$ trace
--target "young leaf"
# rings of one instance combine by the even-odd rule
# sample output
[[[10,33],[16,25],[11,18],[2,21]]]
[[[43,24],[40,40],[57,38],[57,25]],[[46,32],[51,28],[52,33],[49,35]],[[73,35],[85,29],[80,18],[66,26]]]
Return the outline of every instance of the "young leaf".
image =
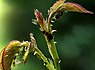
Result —
[[[41,13],[36,9],[35,11],[34,9],[34,13],[35,15],[37,20],[36,20],[40,26],[42,30],[46,30],[45,31],[47,30],[46,23],[45,19],[43,18],[42,13]]]
[[[68,2],[63,1],[65,0],[60,0],[56,2],[50,9],[50,10],[48,14],[49,14],[48,23],[50,23],[53,17],[57,18],[55,17],[59,18],[60,18],[60,17],[64,12],[65,11],[70,11],[75,12],[86,13],[93,14],[93,12],[87,10],[80,5],[76,3]]]
[[[76,3],[68,2],[63,3],[63,6],[62,6],[64,10],[75,12],[86,13],[93,14],[93,12],[87,10],[80,5]]]
[[[61,1],[67,1],[65,0],[58,0]]]
[[[56,11],[65,1],[66,0],[60,0],[55,3],[54,4],[50,9],[48,13],[50,16],[51,13]]]
[[[65,1],[66,0],[60,0],[55,3],[54,4],[50,9],[48,12],[49,18],[48,16],[48,21],[50,27],[50,24],[52,20],[52,19],[56,13],[57,12],[58,12],[61,7],[62,9],[62,6]]]
[[[0,53],[0,70],[11,70],[11,68],[12,62],[15,67],[15,62],[17,52],[18,53],[23,51],[20,51],[21,48],[24,47],[22,48],[26,47],[30,47],[29,44],[30,46],[30,42],[25,41],[27,42],[22,42],[22,43],[19,41],[13,41],[9,43],[8,46],[4,47],[2,51]],[[25,62],[28,54],[28,52],[26,56],[24,55],[25,56],[25,60],[24,60]]]
[[[40,24],[44,23],[43,22],[43,18],[42,13],[40,13],[37,9],[33,11],[35,12],[34,13],[37,19],[37,22]]]
[[[4,47],[2,51],[0,53],[0,70],[11,70],[12,59],[13,60],[14,59],[14,55],[18,52],[20,47],[21,47],[20,44],[22,42],[17,41],[13,41],[9,43],[8,46]]]

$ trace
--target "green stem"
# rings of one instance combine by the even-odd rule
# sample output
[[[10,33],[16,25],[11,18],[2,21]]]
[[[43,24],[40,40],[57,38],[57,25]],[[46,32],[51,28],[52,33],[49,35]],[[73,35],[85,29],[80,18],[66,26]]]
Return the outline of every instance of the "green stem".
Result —
[[[44,55],[36,46],[34,49],[34,55],[35,55],[39,56],[37,57],[43,60],[45,66],[50,70],[55,70],[53,65],[54,64],[50,62]]]
[[[44,65],[50,70],[55,70],[54,67],[52,60],[46,58],[44,55],[37,46],[35,38],[34,39],[33,34],[30,34],[31,41],[30,46],[31,47],[33,52],[34,52],[34,56],[35,55],[44,62]]]
[[[54,63],[56,70],[61,70],[60,66],[60,62],[59,57],[57,51],[56,46],[54,42],[54,37],[51,41],[48,37],[48,36],[45,35],[45,37],[48,47],[50,55],[51,55],[54,62]],[[48,32],[51,34],[53,34],[51,24],[51,19],[52,15],[51,14],[48,18]]]
[[[56,70],[60,70],[60,62],[58,54],[56,48],[54,41],[54,39],[50,40],[49,39],[46,35],[45,38],[47,42],[48,47],[50,54],[51,55],[53,60],[54,60],[54,63]]]

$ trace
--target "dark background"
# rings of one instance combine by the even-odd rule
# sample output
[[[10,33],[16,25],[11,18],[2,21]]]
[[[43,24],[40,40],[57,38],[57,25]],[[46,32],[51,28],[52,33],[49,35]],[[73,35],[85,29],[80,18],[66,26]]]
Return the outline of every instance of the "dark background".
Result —
[[[60,20],[56,21],[55,22],[53,25],[53,29],[57,29],[57,33],[54,33],[55,39],[56,42],[57,40],[57,47],[58,51],[61,61],[61,69],[64,70],[95,70],[95,15],[86,14],[70,12],[69,13],[65,13]],[[30,40],[29,35],[32,32],[37,41],[38,46],[47,57],[50,57],[46,43],[44,38],[42,34],[39,29],[39,27],[32,24],[32,19],[35,19],[34,13],[34,9],[38,9],[41,13],[42,12],[44,17],[47,17],[47,12],[52,5],[57,1],[55,0],[0,0],[0,50],[11,41],[14,40],[25,41]],[[31,53],[30,52],[27,63],[25,64],[22,63],[17,65],[15,68],[14,66],[12,70],[47,70],[43,64],[42,61],[39,61],[38,58]],[[67,1],[79,3],[80,4],[88,10],[95,12],[95,0],[67,0]]]

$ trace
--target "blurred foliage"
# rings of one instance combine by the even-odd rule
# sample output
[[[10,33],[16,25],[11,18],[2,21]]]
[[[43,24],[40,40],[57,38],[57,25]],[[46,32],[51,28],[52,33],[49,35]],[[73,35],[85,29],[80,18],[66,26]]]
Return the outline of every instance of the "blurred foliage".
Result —
[[[57,46],[61,61],[61,66],[62,70],[95,70],[95,15],[84,14],[78,13],[74,13],[70,12],[72,13],[65,13],[61,19],[57,21],[53,24],[53,28],[57,30],[57,33],[54,34],[55,38],[55,39],[58,43],[56,44]],[[0,50],[9,42],[13,40],[19,40],[21,41],[26,40],[30,40],[29,35],[29,33],[33,33],[37,41],[38,45],[38,46],[46,55],[48,58],[49,56],[47,48],[46,43],[43,36],[38,27],[32,24],[32,19],[35,19],[34,14],[34,9],[37,9],[42,12],[44,17],[48,16],[47,14],[47,10],[51,7],[56,0],[47,0],[49,1],[43,0],[0,0]],[[37,70],[46,70],[43,64],[31,53],[27,62],[24,66],[24,64],[20,64],[13,68],[12,70],[23,70],[21,69],[28,70],[32,69]],[[95,12],[95,0],[66,0],[68,1],[75,2],[80,4],[88,10]]]

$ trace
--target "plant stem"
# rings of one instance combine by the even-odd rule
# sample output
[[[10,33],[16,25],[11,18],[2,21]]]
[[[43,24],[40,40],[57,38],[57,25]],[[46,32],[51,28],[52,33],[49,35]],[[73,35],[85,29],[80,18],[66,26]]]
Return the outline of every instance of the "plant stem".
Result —
[[[50,40],[49,39],[46,35],[45,37],[48,47],[50,54],[52,57],[52,58],[54,61],[55,68],[56,70],[60,70],[60,62],[58,54],[56,48],[54,41],[54,39]]]
[[[44,55],[36,46],[34,49],[34,55],[35,55],[39,56],[37,57],[43,60],[45,66],[50,70],[55,70],[54,67],[53,63],[50,62]]]
[[[57,70],[61,70],[60,66],[60,62],[59,58],[56,47],[54,40],[54,38],[53,38],[50,40],[46,34],[45,37],[48,47],[50,55],[51,55],[54,62],[55,68]],[[48,18],[48,32],[52,35],[53,34],[51,24],[51,19],[52,15],[51,14]]]
[[[54,67],[52,60],[46,58],[39,48],[37,46],[35,38],[34,39],[32,32],[30,35],[31,40],[30,47],[31,47],[33,52],[34,52],[34,56],[35,55],[44,62],[44,65],[50,70],[55,70]]]

